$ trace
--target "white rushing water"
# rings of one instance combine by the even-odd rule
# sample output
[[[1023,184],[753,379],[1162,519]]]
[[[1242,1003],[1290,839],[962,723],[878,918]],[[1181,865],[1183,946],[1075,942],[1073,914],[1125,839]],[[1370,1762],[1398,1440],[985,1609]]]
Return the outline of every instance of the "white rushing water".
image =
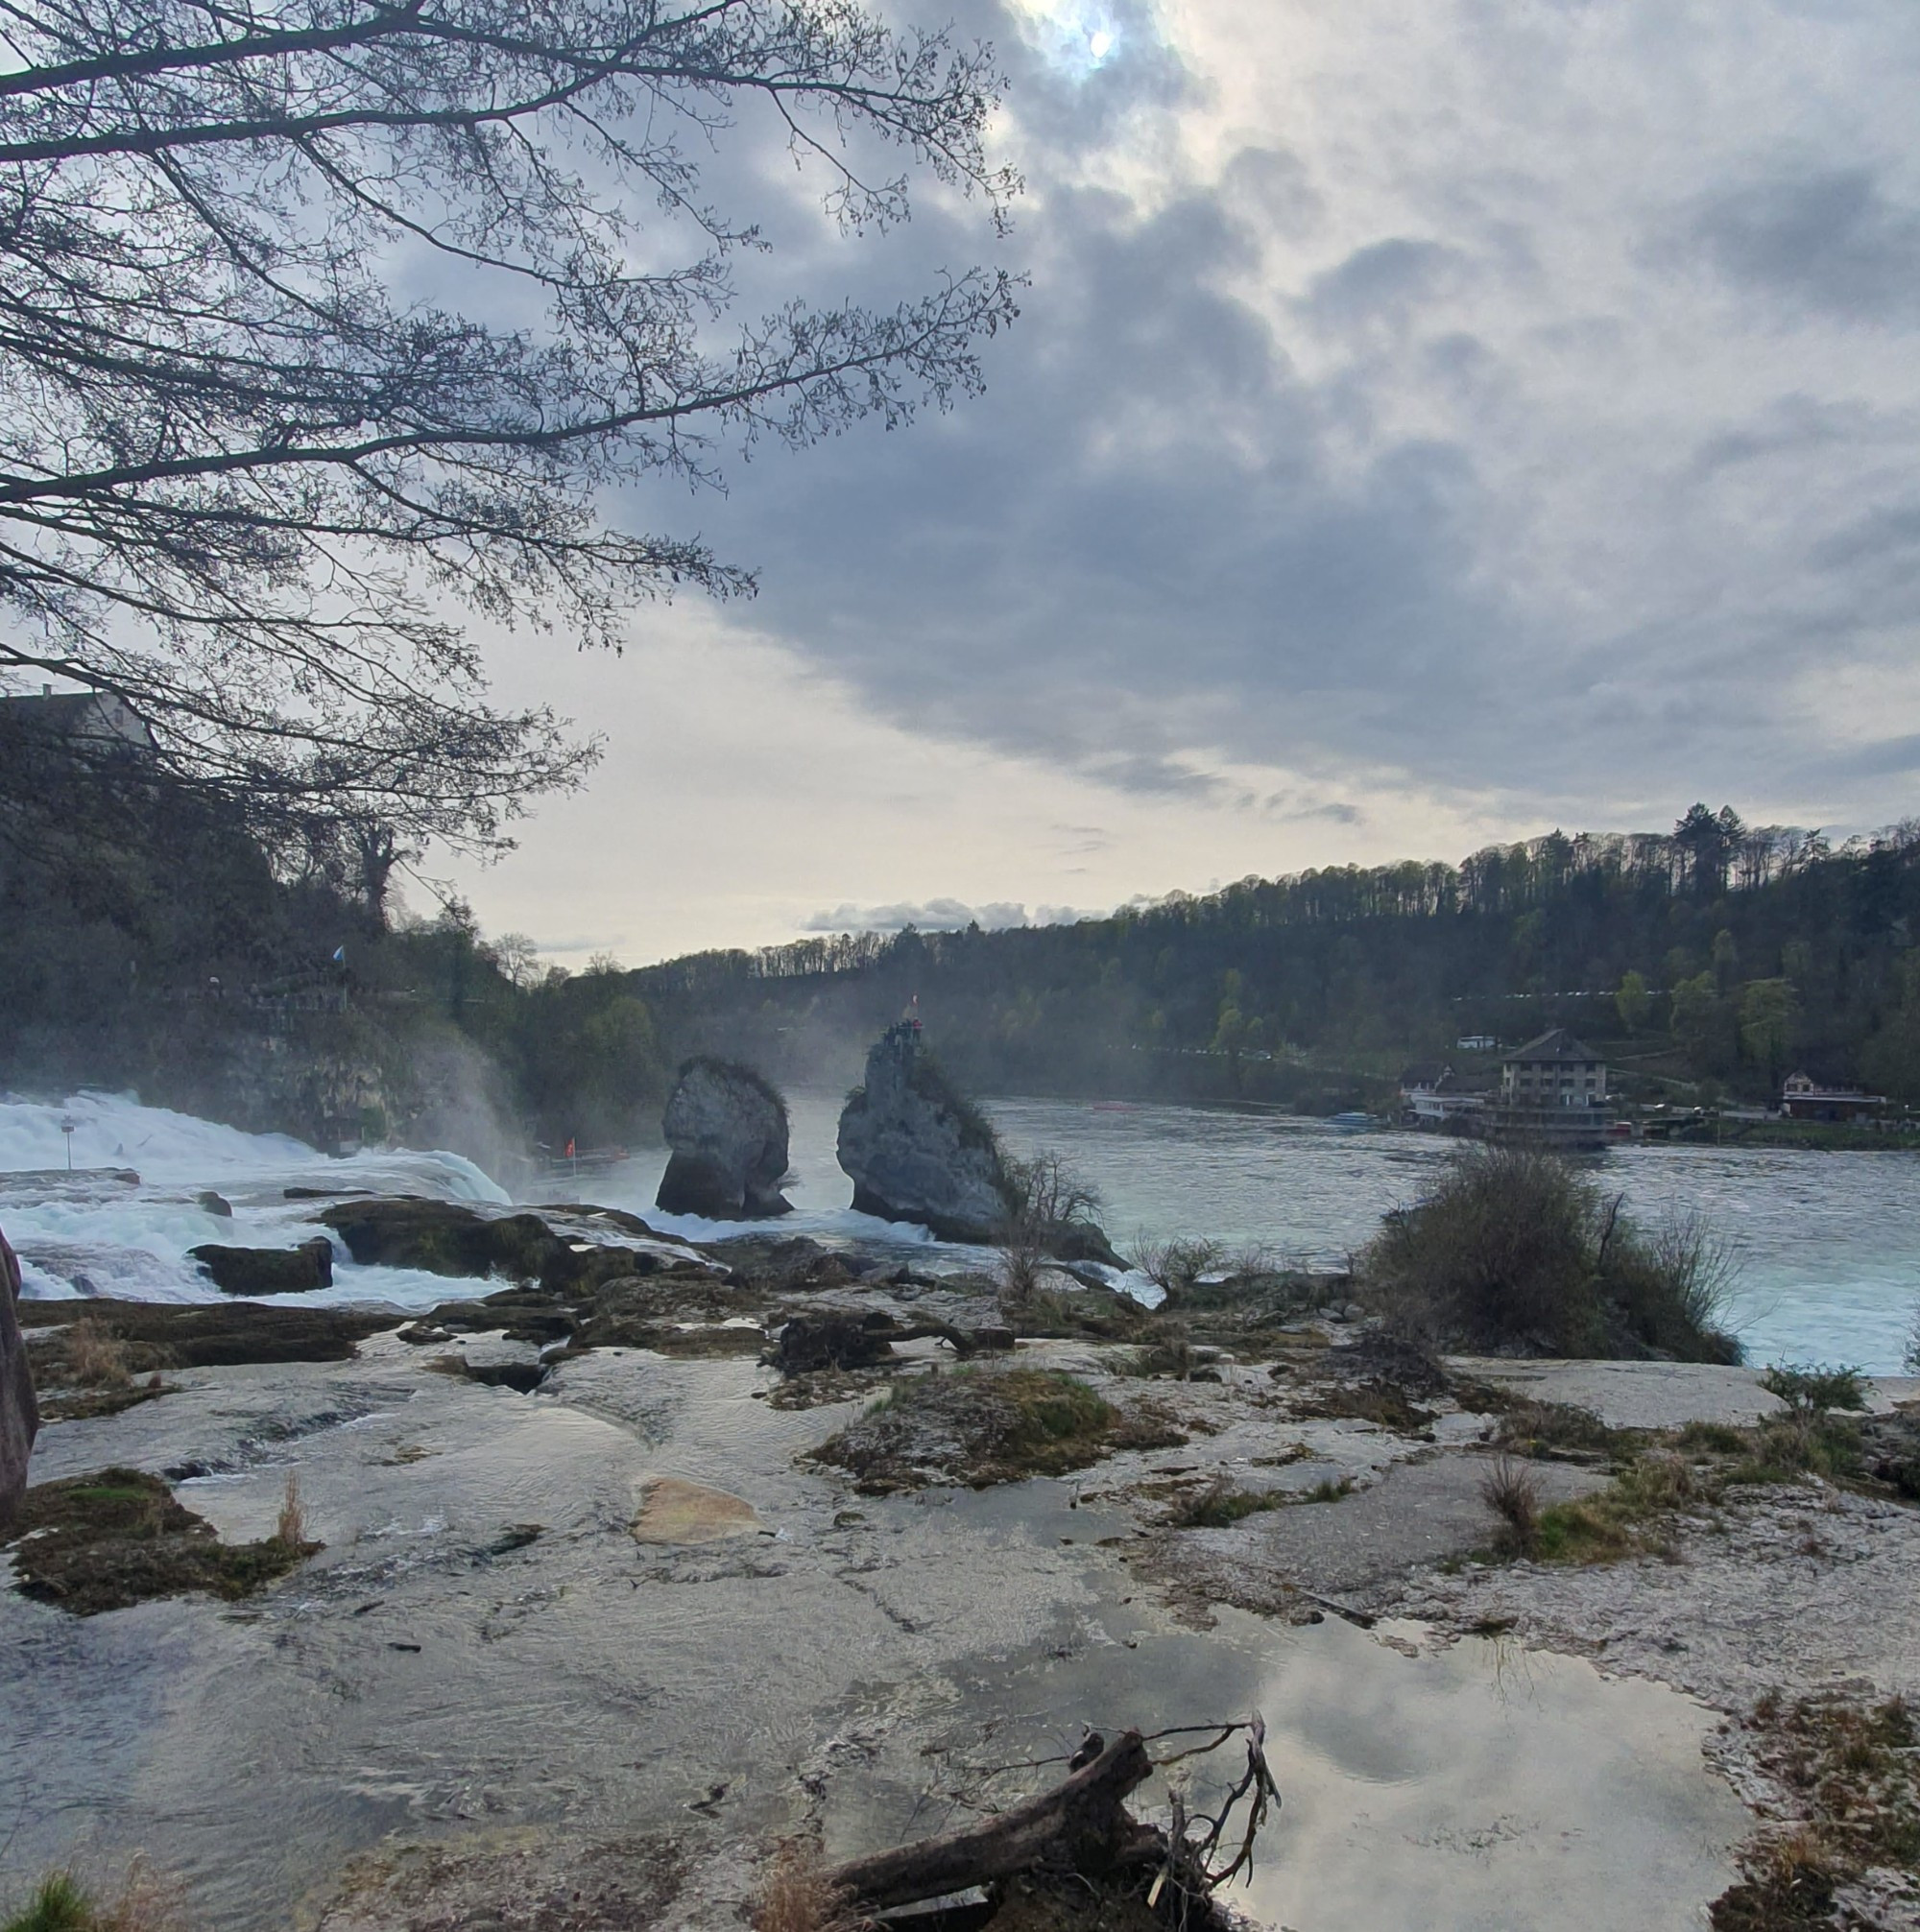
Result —
[[[196,1301],[214,1292],[186,1252],[200,1242],[284,1247],[314,1234],[313,1203],[286,1200],[285,1188],[362,1189],[502,1205],[509,1197],[472,1162],[450,1153],[390,1151],[331,1159],[287,1136],[252,1134],[118,1096],[82,1094],[61,1106],[0,1099],[0,1171],[64,1171],[69,1120],[75,1169],[132,1168],[137,1187],[100,1181],[0,1182],[0,1225],[22,1253],[30,1296],[95,1294]],[[1674,1210],[1696,1210],[1734,1249],[1740,1272],[1730,1316],[1753,1361],[1844,1361],[1879,1374],[1899,1372],[1920,1298],[1920,1155],[1640,1146],[1614,1148],[1595,1162],[1596,1178],[1648,1222]],[[1139,1234],[1203,1236],[1233,1246],[1256,1242],[1306,1266],[1337,1267],[1374,1232],[1384,1210],[1412,1201],[1451,1155],[1450,1143],[1408,1133],[1340,1133],[1314,1120],[1200,1108],[1003,1099],[986,1109],[1015,1153],[1052,1147],[1103,1192],[1107,1230],[1122,1249]],[[794,1214],[769,1227],[839,1244],[858,1243],[938,1268],[990,1265],[985,1253],[853,1213],[833,1149],[840,1094],[804,1090],[791,1097]],[[652,1210],[665,1152],[655,1149],[605,1173],[552,1179],[535,1192],[548,1201],[586,1199],[645,1215],[663,1232],[696,1240],[740,1230]],[[296,1302],[375,1300],[415,1308],[488,1287],[411,1271],[355,1267],[336,1242],[336,1285]],[[230,1220],[197,1205],[201,1190],[217,1190],[234,1208]]]
[[[286,1199],[288,1187],[413,1194],[502,1205],[508,1196],[471,1161],[448,1153],[393,1151],[334,1159],[289,1136],[252,1133],[166,1109],[145,1107],[130,1096],[83,1093],[59,1106],[10,1098],[0,1102],[0,1226],[21,1256],[25,1293],[38,1300],[91,1295],[177,1301],[214,1300],[214,1291],[187,1252],[203,1243],[286,1248],[318,1232],[310,1218],[320,1203]],[[355,1267],[337,1242],[335,1287],[288,1300],[309,1303],[382,1300],[405,1307],[429,1305],[448,1296],[447,1279],[417,1271]],[[200,1204],[199,1194],[215,1191],[232,1207],[229,1217]],[[137,1173],[137,1183],[109,1179],[103,1169]]]

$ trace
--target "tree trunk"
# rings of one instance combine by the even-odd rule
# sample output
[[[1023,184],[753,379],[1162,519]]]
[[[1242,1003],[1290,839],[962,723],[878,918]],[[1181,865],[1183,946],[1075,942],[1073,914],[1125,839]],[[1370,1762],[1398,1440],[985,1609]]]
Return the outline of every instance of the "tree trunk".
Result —
[[[1059,1786],[972,1829],[852,1860],[824,1874],[842,1905],[879,1912],[1003,1878],[1044,1865],[1091,1873],[1164,1855],[1162,1834],[1132,1820],[1122,1801],[1151,1775],[1153,1767],[1140,1733],[1129,1729]]]

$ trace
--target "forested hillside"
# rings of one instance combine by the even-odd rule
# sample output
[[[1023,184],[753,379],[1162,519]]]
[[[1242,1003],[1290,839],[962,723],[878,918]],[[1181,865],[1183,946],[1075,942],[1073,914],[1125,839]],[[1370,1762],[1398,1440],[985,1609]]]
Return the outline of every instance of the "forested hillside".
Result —
[[[1697,806],[1668,835],[1546,836],[1461,862],[1308,871],[1056,928],[823,938],[761,950],[696,955],[634,972],[607,960],[577,975],[543,966],[524,941],[487,938],[458,903],[424,920],[388,918],[389,851],[350,836],[272,848],[204,801],[142,781],[131,795],[49,789],[0,826],[0,1080],[11,1085],[134,1085],[149,1098],[325,1138],[390,1133],[432,1136],[486,1157],[503,1143],[650,1137],[675,1063],[699,1049],[747,1058],[781,1081],[852,1081],[866,1042],[915,997],[945,1064],[975,1090],[1276,1100],[1320,1110],[1383,1099],[1408,1061],[1489,1066],[1456,1043],[1476,1034],[1513,1042],[1549,1023],[1567,1023],[1597,1045],[1644,1098],[1763,1097],[1792,1068],[1920,1099],[1920,824],[1842,846]]]
[[[1462,861],[1308,871],[1058,928],[823,939],[760,951],[695,956],[632,976],[674,1039],[719,1038],[797,1063],[813,1037],[890,1019],[915,994],[948,1063],[978,1087],[1131,1093],[1226,1093],[1328,1103],[1395,1074],[1406,1060],[1454,1058],[1459,1038],[1485,1033],[1512,1042],[1548,1023],[1571,1024],[1650,1082],[1759,1097],[1800,1064],[1823,1079],[1864,1081],[1909,1099],[1920,1090],[1920,824],[1834,847],[1816,832],[1745,825],[1734,811],[1694,806],[1669,834],[1548,835]]]

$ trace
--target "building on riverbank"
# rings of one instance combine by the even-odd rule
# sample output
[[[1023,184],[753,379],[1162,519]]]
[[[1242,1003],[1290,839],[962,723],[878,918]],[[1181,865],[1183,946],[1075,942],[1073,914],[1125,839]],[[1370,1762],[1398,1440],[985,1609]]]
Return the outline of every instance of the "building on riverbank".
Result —
[[[1605,1060],[1564,1028],[1554,1027],[1504,1057],[1497,1098],[1476,1117],[1476,1128],[1485,1137],[1504,1143],[1536,1146],[1556,1151],[1576,1151],[1600,1147],[1615,1135],[1614,1117],[1609,1099]]]
[[[1402,1122],[1417,1128],[1456,1133],[1472,1132],[1474,1120],[1486,1106],[1489,1096],[1482,1087],[1469,1087],[1451,1065],[1408,1069],[1401,1079]]]
[[[1870,1122],[1878,1119],[1888,1105],[1885,1096],[1868,1094],[1860,1088],[1824,1086],[1802,1071],[1789,1075],[1783,1085],[1782,1111],[1788,1119],[1839,1123]]]

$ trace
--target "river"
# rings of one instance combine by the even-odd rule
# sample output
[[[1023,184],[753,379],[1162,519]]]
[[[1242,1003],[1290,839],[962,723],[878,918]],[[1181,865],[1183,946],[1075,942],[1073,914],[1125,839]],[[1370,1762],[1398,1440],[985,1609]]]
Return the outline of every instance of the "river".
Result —
[[[288,1185],[352,1186],[499,1203],[507,1196],[471,1163],[451,1155],[372,1152],[336,1162],[284,1137],[250,1135],[116,1096],[84,1095],[61,1108],[0,1099],[0,1169],[61,1169],[70,1152],[78,1168],[138,1167],[139,1185],[0,1183],[0,1218],[24,1257],[30,1296],[103,1293],[166,1300],[209,1300],[213,1291],[185,1253],[198,1241],[284,1244],[310,1232],[311,1205],[286,1200]],[[1920,1157],[1910,1152],[1851,1153],[1624,1145],[1596,1157],[1596,1176],[1644,1220],[1695,1210],[1734,1251],[1739,1272],[1729,1317],[1754,1362],[1818,1361],[1899,1373],[1920,1297]],[[987,1110],[1014,1153],[1052,1148],[1102,1192],[1107,1230],[1123,1251],[1137,1236],[1204,1236],[1231,1247],[1256,1243],[1308,1266],[1336,1267],[1370,1237],[1384,1210],[1413,1201],[1449,1157],[1451,1144],[1406,1132],[1342,1133],[1316,1120],[1217,1109],[1014,1099],[987,1102]],[[818,1088],[791,1096],[794,1215],[780,1227],[832,1240],[888,1246],[943,1265],[985,1265],[988,1257],[850,1213],[851,1186],[833,1156],[840,1094]],[[647,1214],[671,1233],[712,1237],[712,1225],[651,1216],[665,1152],[654,1149],[612,1171],[549,1182],[546,1199],[588,1198]],[[436,1275],[353,1266],[341,1254],[334,1288],[314,1299],[427,1306],[460,1288]],[[209,1187],[229,1197],[230,1219],[205,1211],[196,1194]]]
[[[1920,1155],[1904,1151],[1854,1153],[1632,1144],[1611,1149],[1591,1162],[1599,1184],[1625,1195],[1628,1211],[1652,1224],[1670,1213],[1697,1212],[1733,1251],[1738,1272],[1728,1318],[1754,1362],[1843,1362],[1873,1373],[1899,1374],[1920,1300]],[[1232,1247],[1257,1243],[1308,1266],[1338,1267],[1373,1234],[1384,1210],[1412,1203],[1452,1154],[1453,1143],[1414,1132],[1341,1133],[1315,1119],[1210,1108],[1000,1098],[983,1106],[1014,1153],[1051,1148],[1102,1192],[1106,1228],[1123,1252],[1138,1235],[1207,1237]],[[804,1090],[790,1097],[796,1229],[828,1232],[843,1222],[851,1188],[833,1155],[839,1095]],[[648,1202],[665,1157],[636,1158],[624,1187]]]

